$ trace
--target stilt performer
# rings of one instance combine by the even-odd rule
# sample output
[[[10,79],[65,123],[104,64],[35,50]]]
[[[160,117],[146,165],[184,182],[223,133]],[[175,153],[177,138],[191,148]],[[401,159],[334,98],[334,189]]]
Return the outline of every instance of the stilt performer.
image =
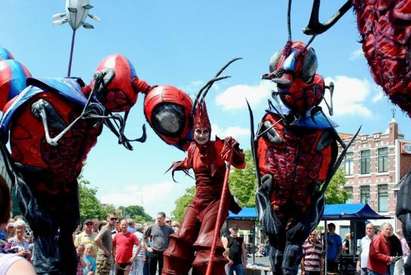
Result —
[[[221,227],[221,220],[225,220],[229,209],[237,213],[240,209],[227,189],[227,196],[222,196],[224,183],[227,185],[229,172],[225,162],[230,163],[237,168],[245,168],[244,155],[237,142],[233,137],[226,137],[223,141],[217,137],[215,141],[210,141],[211,127],[204,98],[215,81],[226,78],[218,76],[231,62],[201,89],[194,103],[193,112],[193,140],[189,145],[186,158],[182,161],[175,162],[170,169],[174,172],[180,170],[188,173],[189,168],[194,170],[196,184],[196,193],[185,214],[179,233],[171,235],[169,247],[164,253],[164,261],[163,274],[186,275],[192,266],[194,274],[206,274],[208,264],[212,263],[212,273],[217,275],[224,274],[224,267],[226,260],[223,255],[224,249],[221,242],[219,234]],[[211,255],[213,239],[215,243],[215,254]]]
[[[309,47],[312,40],[307,44],[297,41],[292,41],[290,16],[291,2],[289,0],[288,21],[288,40],[284,48],[272,58],[270,65],[270,72],[262,77],[277,83],[277,90],[273,92],[274,105],[269,99],[269,107],[262,119],[255,137],[252,111],[249,106],[252,132],[252,153],[256,163],[258,186],[256,197],[259,220],[269,238],[270,249],[269,256],[273,273],[277,275],[296,275],[302,256],[302,245],[311,232],[318,224],[324,209],[325,200],[324,196],[327,186],[342,160],[348,147],[339,137],[332,122],[328,119],[319,105],[324,99],[325,90],[329,89],[332,98],[333,85],[326,86],[322,77],[316,73],[317,65],[317,57],[313,48]],[[338,152],[337,141],[343,149],[339,157],[337,157]],[[332,101],[326,103],[331,115],[332,111]]]

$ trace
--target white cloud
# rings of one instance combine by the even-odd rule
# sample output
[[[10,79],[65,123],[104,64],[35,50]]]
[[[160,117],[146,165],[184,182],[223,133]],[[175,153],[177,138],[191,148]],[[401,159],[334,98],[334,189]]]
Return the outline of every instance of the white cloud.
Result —
[[[270,96],[271,92],[275,87],[275,84],[270,81],[261,81],[259,85],[252,86],[250,85],[244,85],[246,84],[232,86],[228,88],[223,92],[216,96],[216,105],[223,107],[224,110],[234,110],[239,109],[246,108],[246,99],[249,101],[250,105],[255,106]]]
[[[171,211],[174,210],[175,204],[175,200],[183,194],[184,194],[185,189],[191,186],[190,184],[179,182],[177,183],[170,181],[151,184],[145,184],[143,185],[138,183],[126,185],[114,190],[100,194],[100,190],[97,194],[101,202],[104,203],[114,204],[116,206],[140,205],[144,207],[145,211],[152,216],[161,211],[171,214]],[[176,179],[179,180],[180,176],[176,174]],[[181,177],[186,177],[182,172]]]
[[[333,78],[326,78],[325,83],[327,84],[331,81],[333,81],[335,86],[333,99],[334,107],[334,111],[336,115],[353,115],[365,117],[370,117],[372,114],[371,110],[365,105],[371,92],[370,83],[365,79],[361,79],[353,78],[346,76],[337,76]],[[327,91],[326,96],[327,101],[329,102],[329,94]],[[326,106],[322,103],[323,108]]]
[[[385,95],[383,90],[381,86],[375,85],[376,94],[373,96],[372,101],[374,103],[381,101],[384,97],[384,95]]]
[[[212,136],[216,135],[221,138],[228,137],[226,136],[231,136],[237,139],[238,140],[242,137],[247,136],[250,134],[250,130],[249,129],[236,126],[233,127],[223,128],[216,124],[212,124]]]
[[[357,49],[351,53],[350,58],[349,56],[349,60],[353,61],[358,59],[364,56],[362,48],[359,48]]]

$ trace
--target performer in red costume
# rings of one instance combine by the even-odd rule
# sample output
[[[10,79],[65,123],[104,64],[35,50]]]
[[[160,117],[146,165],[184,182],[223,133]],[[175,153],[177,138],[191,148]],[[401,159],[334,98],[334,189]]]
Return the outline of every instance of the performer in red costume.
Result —
[[[234,167],[242,169],[245,165],[243,152],[234,138],[228,137],[222,140],[217,137],[215,141],[210,141],[211,128],[205,103],[202,99],[194,108],[193,141],[188,147],[186,159],[173,163],[172,172],[180,170],[186,171],[193,168],[196,181],[196,194],[186,211],[179,233],[171,235],[169,247],[164,253],[164,261],[163,274],[185,275],[193,267],[195,274],[205,274],[210,260],[210,252],[214,234],[217,215],[226,169],[225,161],[230,162]],[[214,261],[213,274],[224,274],[224,267],[226,261],[222,254],[224,249],[220,240],[218,240]],[[240,209],[230,193],[226,206],[223,211],[225,217],[228,213],[228,209],[237,213]]]

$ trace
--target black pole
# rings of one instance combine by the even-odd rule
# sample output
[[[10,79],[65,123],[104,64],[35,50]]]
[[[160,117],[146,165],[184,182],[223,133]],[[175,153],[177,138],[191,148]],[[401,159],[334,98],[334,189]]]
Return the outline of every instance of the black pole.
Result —
[[[71,73],[72,60],[74,49],[75,40],[76,30],[73,30],[71,44],[70,55],[68,69],[67,77],[70,77]]]

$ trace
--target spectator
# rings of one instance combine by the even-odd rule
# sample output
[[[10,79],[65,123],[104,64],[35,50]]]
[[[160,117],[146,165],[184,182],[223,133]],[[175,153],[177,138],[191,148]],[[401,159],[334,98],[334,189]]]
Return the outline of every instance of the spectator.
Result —
[[[342,251],[343,254],[348,255],[350,254],[350,250],[352,237],[351,233],[347,233],[345,236],[345,239],[343,240]]]
[[[25,235],[25,225],[24,221],[20,220],[16,222],[16,232],[15,237],[10,238],[8,241],[9,245],[9,249],[15,253],[19,256],[23,257],[30,261],[31,257],[31,253],[29,247],[30,244],[28,240],[26,240]]]
[[[367,225],[366,223],[366,235],[361,239],[360,244],[360,257],[358,262],[357,263],[357,270],[361,272],[361,275],[368,275],[369,273],[367,268],[369,256],[369,252],[370,244],[375,235],[375,229],[373,224],[372,223],[368,223]]]
[[[404,238],[402,230],[398,230],[397,233],[397,235],[401,243],[402,250],[403,254],[403,258],[396,263],[395,266],[395,270],[394,275],[403,275],[405,271],[404,270],[404,264],[407,260],[408,255],[409,257],[410,251],[410,250],[405,238]]]
[[[85,245],[85,250],[84,254],[83,259],[85,265],[83,269],[83,275],[94,275],[96,271],[96,260],[94,256],[92,255],[94,246],[93,245],[89,243],[90,244]]]
[[[229,236],[222,238],[223,245],[225,248],[228,261],[226,272],[229,275],[233,275],[235,271],[235,275],[245,275],[245,273],[247,262],[247,251],[246,251],[243,237],[238,236],[238,228],[235,226],[229,228]]]
[[[401,242],[403,255],[404,259],[405,262],[406,258],[406,257],[410,255],[410,249],[406,240],[404,237],[402,230],[399,230],[397,233],[398,236]]]
[[[141,224],[137,224],[135,233],[134,234],[137,238],[139,242],[139,247],[134,246],[133,253],[137,254],[136,255],[135,259],[132,266],[132,270],[130,274],[133,275],[144,275],[144,265],[146,258],[146,252],[144,240],[143,227]],[[140,248],[139,252],[135,251],[139,248]]]
[[[139,251],[139,248],[134,255],[133,252],[133,245],[139,246],[139,242],[136,236],[128,231],[128,223],[126,219],[121,219],[120,225],[121,231],[115,234],[113,241],[113,250],[115,255],[116,269],[116,275],[124,275],[122,274],[128,275],[132,264],[135,258]]]
[[[111,233],[114,228],[118,218],[115,214],[111,214],[107,216],[107,222],[100,230],[95,239],[95,243],[98,248],[97,255],[96,266],[97,264],[96,271],[96,275],[109,275],[113,263],[112,252],[112,233]]]
[[[327,268],[328,272],[338,273],[338,264],[337,262],[340,255],[342,251],[342,243],[341,238],[338,234],[334,233],[336,228],[334,223],[330,223],[328,224],[327,245]]]
[[[135,223],[133,219],[128,219],[128,232],[133,233],[135,233],[136,229],[135,227]]]
[[[4,224],[0,224],[0,242],[2,241],[6,241],[7,239],[7,234],[6,225],[7,227],[6,223],[2,223]]]
[[[389,265],[395,261],[395,256],[390,256],[391,252],[389,240],[393,234],[393,230],[392,225],[388,223],[384,223],[382,226],[382,230],[371,242],[370,246],[368,266],[369,274],[374,275],[385,275],[390,273]]]
[[[84,257],[85,247],[83,244],[79,244],[76,249],[77,255],[77,270],[76,275],[83,275],[83,270],[86,265],[84,261]]]
[[[390,254],[390,256],[394,256],[395,257],[395,261],[394,262],[390,264],[390,274],[394,274],[395,268],[399,269],[403,269],[403,263],[402,258],[403,254],[401,242],[399,238],[394,234],[389,238]]]
[[[15,236],[16,228],[14,222],[14,220],[10,220],[6,227],[6,239],[9,239],[14,237]]]
[[[175,233],[178,234],[178,233],[180,229],[180,223],[176,221],[173,221],[171,226]]]
[[[81,244],[85,245],[90,244],[93,246],[92,251],[93,256],[96,256],[96,252],[97,248],[95,244],[95,241],[97,234],[94,230],[94,223],[91,219],[87,219],[83,224],[83,231],[76,236],[74,242],[75,247],[76,247]]]
[[[166,217],[165,212],[158,212],[156,219],[156,223],[152,225],[146,230],[145,237],[146,242],[148,245],[147,249],[148,253],[148,260],[150,275],[155,275],[157,271],[157,264],[160,275],[162,273],[163,265],[163,254],[164,250],[168,247],[169,239],[170,234],[174,233],[174,230],[169,226],[165,223]]]
[[[322,257],[323,247],[318,235],[318,232],[315,230],[311,232],[308,238],[304,243],[302,247],[303,249],[303,258],[301,263],[302,275],[320,275],[322,268],[323,270],[324,261]]]
[[[6,254],[0,253],[0,274],[5,275],[23,274],[26,275],[34,275],[36,274],[32,265],[28,261],[21,257],[14,254]],[[10,217],[11,199],[8,187],[4,179],[0,176],[0,224],[4,224],[7,223]]]

